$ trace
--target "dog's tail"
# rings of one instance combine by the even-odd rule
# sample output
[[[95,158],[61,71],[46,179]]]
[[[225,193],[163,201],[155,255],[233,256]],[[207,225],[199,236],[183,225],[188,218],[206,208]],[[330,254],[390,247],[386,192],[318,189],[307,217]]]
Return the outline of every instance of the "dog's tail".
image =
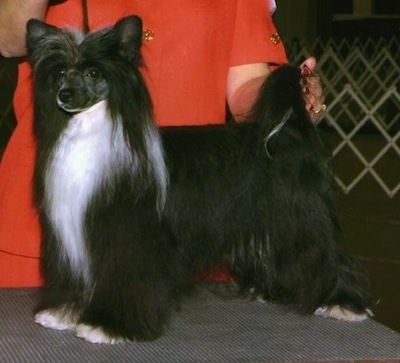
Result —
[[[284,128],[290,125],[303,132],[308,133],[314,126],[307,112],[301,86],[301,72],[299,67],[290,65],[283,65],[272,72],[260,89],[258,97],[249,115],[249,121],[259,123],[261,129],[260,134],[260,140],[263,144],[268,157],[273,158],[273,154],[270,148],[270,142],[276,138]]]

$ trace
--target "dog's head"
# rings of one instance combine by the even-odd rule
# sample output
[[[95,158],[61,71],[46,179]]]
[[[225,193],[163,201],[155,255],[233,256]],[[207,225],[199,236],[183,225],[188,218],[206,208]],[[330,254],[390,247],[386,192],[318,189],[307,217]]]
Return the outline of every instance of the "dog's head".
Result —
[[[130,16],[118,21],[114,27],[91,33],[86,36],[79,32],[62,30],[35,19],[29,20],[27,24],[27,43],[34,72],[36,92],[47,92],[59,108],[69,113],[76,113],[85,110],[108,97],[110,90],[110,77],[114,78],[113,82],[117,82],[119,77],[124,77],[123,73],[117,71],[124,68],[124,64],[130,67],[140,65],[140,48],[142,40],[142,23],[140,18],[136,16]]]

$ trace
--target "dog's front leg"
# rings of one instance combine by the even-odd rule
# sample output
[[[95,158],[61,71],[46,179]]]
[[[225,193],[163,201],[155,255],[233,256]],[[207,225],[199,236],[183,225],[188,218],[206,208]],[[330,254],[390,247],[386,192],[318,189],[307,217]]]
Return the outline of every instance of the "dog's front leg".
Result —
[[[163,228],[153,200],[146,200],[147,196],[138,201],[127,198],[125,193],[117,193],[112,203],[104,207],[97,207],[89,213],[88,219],[93,222],[93,227],[87,233],[87,237],[90,242],[91,268],[94,280],[93,291],[89,304],[84,310],[79,324],[76,329],[76,334],[87,341],[95,343],[116,343],[124,341],[145,340],[153,340],[162,334],[178,294],[179,278],[176,274],[182,269],[177,266],[175,251]]]

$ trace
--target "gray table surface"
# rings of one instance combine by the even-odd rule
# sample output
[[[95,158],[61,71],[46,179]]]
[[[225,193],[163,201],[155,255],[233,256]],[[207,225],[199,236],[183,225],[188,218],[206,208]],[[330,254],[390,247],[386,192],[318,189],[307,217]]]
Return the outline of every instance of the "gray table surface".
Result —
[[[46,329],[34,323],[32,317],[32,311],[38,296],[38,289],[0,289],[0,363],[24,362],[35,363],[53,362],[62,363],[80,362],[85,363],[110,362],[114,363],[135,362],[259,362],[282,361],[375,361],[400,360],[400,334],[370,319],[360,323],[348,323],[312,316],[302,316],[289,312],[278,305],[240,299],[228,299],[212,292],[208,287],[202,286],[196,296],[188,299],[183,305],[181,311],[175,314],[164,336],[153,342],[139,343],[126,343],[112,346],[90,344],[78,338],[71,332],[63,332]]]

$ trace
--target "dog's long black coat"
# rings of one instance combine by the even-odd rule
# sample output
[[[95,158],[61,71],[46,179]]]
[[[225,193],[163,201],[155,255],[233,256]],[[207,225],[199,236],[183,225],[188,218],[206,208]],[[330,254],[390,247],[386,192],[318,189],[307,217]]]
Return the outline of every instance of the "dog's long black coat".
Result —
[[[353,259],[342,252],[339,246],[340,230],[332,195],[333,179],[330,162],[319,136],[306,111],[300,85],[301,73],[295,66],[281,66],[269,76],[247,121],[242,124],[230,123],[218,126],[155,128],[152,119],[151,102],[139,70],[140,61],[141,23],[135,16],[121,21],[113,28],[90,34],[78,46],[68,33],[35,21],[28,22],[28,41],[34,73],[35,107],[35,130],[38,146],[37,166],[35,176],[35,193],[43,227],[42,264],[45,287],[39,310],[51,309],[62,311],[74,325],[84,324],[101,328],[107,335],[131,339],[153,339],[161,334],[171,312],[197,272],[223,265],[230,269],[243,292],[249,290],[267,299],[284,304],[302,313],[313,313],[317,308],[338,305],[355,313],[364,314],[369,304],[366,281]],[[83,215],[82,225],[87,256],[73,265],[48,204],[49,197],[48,170],[63,134],[75,114],[66,112],[57,105],[56,98],[60,88],[59,69],[83,69],[94,66],[102,72],[101,89],[105,94],[111,122],[122,125],[124,139],[134,162],[105,171],[111,176],[94,191]],[[156,152],[159,145],[163,150],[163,155]]]

